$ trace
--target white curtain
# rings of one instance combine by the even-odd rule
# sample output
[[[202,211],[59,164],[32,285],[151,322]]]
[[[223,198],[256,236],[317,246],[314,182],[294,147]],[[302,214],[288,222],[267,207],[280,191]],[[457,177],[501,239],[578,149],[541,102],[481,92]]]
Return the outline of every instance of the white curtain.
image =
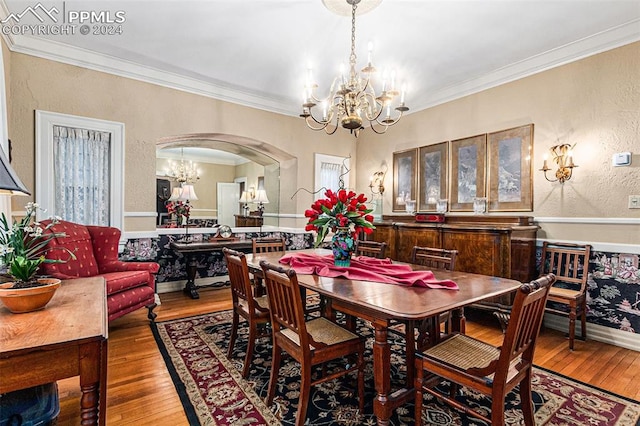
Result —
[[[110,209],[109,167],[111,134],[107,132],[103,132],[59,126],[53,126],[53,137],[56,214],[65,220],[88,225],[109,225]]]
[[[336,163],[322,162],[321,165],[321,171],[320,176],[321,180],[320,184],[320,188],[324,187],[333,191],[337,191],[340,187],[340,176],[343,172],[343,168],[341,164]],[[321,191],[321,196],[324,197],[324,191]]]

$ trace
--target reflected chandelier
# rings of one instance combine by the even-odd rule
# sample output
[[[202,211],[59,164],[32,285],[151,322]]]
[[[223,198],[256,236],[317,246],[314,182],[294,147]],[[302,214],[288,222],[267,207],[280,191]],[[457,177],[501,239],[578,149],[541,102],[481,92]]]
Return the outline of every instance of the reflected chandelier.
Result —
[[[167,172],[168,176],[174,179],[178,182],[182,184],[192,184],[200,179],[199,172],[196,166],[197,165],[190,160],[187,164],[184,160],[183,151],[181,148],[181,159],[179,163],[171,161],[169,165],[170,168]]]
[[[317,98],[313,90],[319,86],[313,82],[311,66],[309,68],[304,93],[303,111],[300,117],[304,118],[307,126],[313,130],[323,130],[328,134],[334,134],[339,126],[349,130],[357,138],[360,130],[364,129],[362,121],[367,120],[372,130],[379,134],[385,133],[388,127],[397,123],[405,112],[409,110],[405,103],[405,84],[402,85],[401,91],[397,91],[395,71],[391,75],[389,82],[384,74],[381,93],[378,97],[373,89],[371,79],[376,70],[372,63],[372,44],[369,42],[369,53],[366,67],[361,70],[362,77],[356,72],[355,35],[355,21],[357,5],[362,0],[345,0],[351,7],[352,24],[351,29],[351,51],[349,59],[349,75],[345,76],[344,69],[333,81],[328,98],[323,99]],[[314,107],[321,103],[321,116],[314,115]],[[392,106],[399,96],[399,102],[392,113]]]

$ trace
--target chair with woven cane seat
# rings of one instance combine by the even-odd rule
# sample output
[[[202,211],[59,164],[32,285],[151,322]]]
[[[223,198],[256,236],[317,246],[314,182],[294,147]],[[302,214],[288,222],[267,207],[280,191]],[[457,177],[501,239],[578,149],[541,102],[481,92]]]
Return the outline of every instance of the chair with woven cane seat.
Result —
[[[300,393],[296,417],[296,426],[302,426],[305,422],[311,386],[328,381],[357,370],[359,410],[363,413],[364,403],[364,356],[365,344],[364,339],[322,316],[306,321],[296,271],[262,261],[260,265],[262,269],[269,299],[272,325],[273,342],[272,366],[266,404],[272,404],[275,394],[283,350],[300,364],[301,378]],[[312,381],[312,367],[330,361],[356,354],[357,358],[355,365],[322,376]]]
[[[375,258],[384,259],[385,257],[387,247],[387,243],[385,242],[368,241],[362,240],[356,240],[355,256],[359,256],[363,255]]]
[[[245,254],[226,248],[222,248],[226,260],[231,287],[233,306],[233,313],[232,328],[227,355],[228,359],[232,357],[234,345],[235,345],[240,317],[247,321],[249,329],[247,348],[242,373],[243,378],[248,378],[250,366],[254,351],[255,342],[257,338],[269,336],[265,326],[270,322],[270,317],[267,296],[254,297]]]
[[[433,268],[454,271],[456,259],[458,253],[457,250],[449,250],[417,246],[413,246],[411,257],[411,263]],[[447,312],[438,316],[437,321],[431,320],[420,321],[415,327],[419,330],[417,345],[417,350],[423,350],[432,345],[439,340],[439,324],[445,324],[444,331],[447,335],[451,330],[451,313]],[[412,344],[412,336],[408,336],[408,344]],[[406,327],[410,327],[409,323]]]
[[[581,339],[586,340],[586,290],[588,275],[588,268],[591,249],[591,245],[582,245],[554,242],[544,242],[542,251],[541,274],[552,273],[556,275],[557,279],[556,285],[551,288],[549,296],[549,302],[553,302],[547,307],[547,312],[569,317],[569,347],[572,352],[574,348],[576,318],[580,315],[581,325]],[[555,303],[568,306],[566,311],[552,304]]]
[[[483,420],[493,426],[505,425],[504,412],[505,396],[518,385],[525,425],[534,426],[533,405],[531,391],[531,372],[536,341],[541,325],[550,288],[557,278],[552,274],[548,274],[520,287],[516,292],[510,320],[501,347],[496,347],[463,334],[454,333],[441,342],[423,352],[416,354],[415,365],[416,369],[415,388],[415,426],[422,426],[422,417],[423,393],[426,392],[447,402],[451,405]],[[490,418],[454,399],[460,385],[492,398]],[[451,390],[448,396],[432,388],[442,380],[451,382]]]

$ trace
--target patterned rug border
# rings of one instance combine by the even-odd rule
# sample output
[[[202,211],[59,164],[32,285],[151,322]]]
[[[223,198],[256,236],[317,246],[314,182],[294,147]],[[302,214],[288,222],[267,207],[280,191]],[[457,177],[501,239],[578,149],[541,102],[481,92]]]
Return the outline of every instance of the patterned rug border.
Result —
[[[229,310],[221,310],[202,314],[177,318],[149,323],[155,340],[181,401],[188,420],[190,425],[197,425],[201,424],[200,419],[194,406],[189,398],[185,385],[176,368],[159,331],[157,326],[182,321],[189,321],[196,320],[214,315],[221,315],[232,312]],[[600,393],[634,404],[640,405],[640,401],[624,396],[570,377],[564,374],[542,367],[535,365],[534,368],[551,375],[559,377],[568,382],[577,384],[593,391],[595,394]],[[236,382],[241,381],[245,381],[238,372],[234,372],[233,375]],[[263,410],[266,407],[267,412],[273,414],[269,408],[264,404]]]
[[[199,419],[186,391],[185,385],[178,373],[173,363],[166,346],[162,340],[158,328],[158,324],[165,323],[203,316],[211,315],[211,312],[209,314],[179,318],[171,320],[155,322],[150,323],[153,336],[159,349],[172,381],[180,398],[185,414],[190,425],[199,425],[200,423]]]
[[[613,397],[625,400],[628,402],[640,405],[640,401],[632,399],[632,398],[617,394],[613,392],[588,383],[582,381],[544,367],[539,366],[534,364],[534,368],[562,378],[570,382],[573,382],[602,393],[607,394]]]

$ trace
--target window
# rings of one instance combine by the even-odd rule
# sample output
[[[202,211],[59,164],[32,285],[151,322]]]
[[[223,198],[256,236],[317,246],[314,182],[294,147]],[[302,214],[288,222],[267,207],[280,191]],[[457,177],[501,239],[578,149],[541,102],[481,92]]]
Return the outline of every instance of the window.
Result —
[[[314,200],[324,198],[324,194],[327,188],[335,191],[340,188],[340,179],[344,180],[344,188],[349,188],[349,175],[350,159],[347,157],[341,157],[315,153],[315,172],[314,191],[318,191],[314,195]]]
[[[123,219],[123,210],[124,124],[120,123],[42,111],[36,111],[36,201],[47,212],[39,212],[39,220],[52,215],[60,216],[64,219],[84,224],[107,225],[122,229]]]

